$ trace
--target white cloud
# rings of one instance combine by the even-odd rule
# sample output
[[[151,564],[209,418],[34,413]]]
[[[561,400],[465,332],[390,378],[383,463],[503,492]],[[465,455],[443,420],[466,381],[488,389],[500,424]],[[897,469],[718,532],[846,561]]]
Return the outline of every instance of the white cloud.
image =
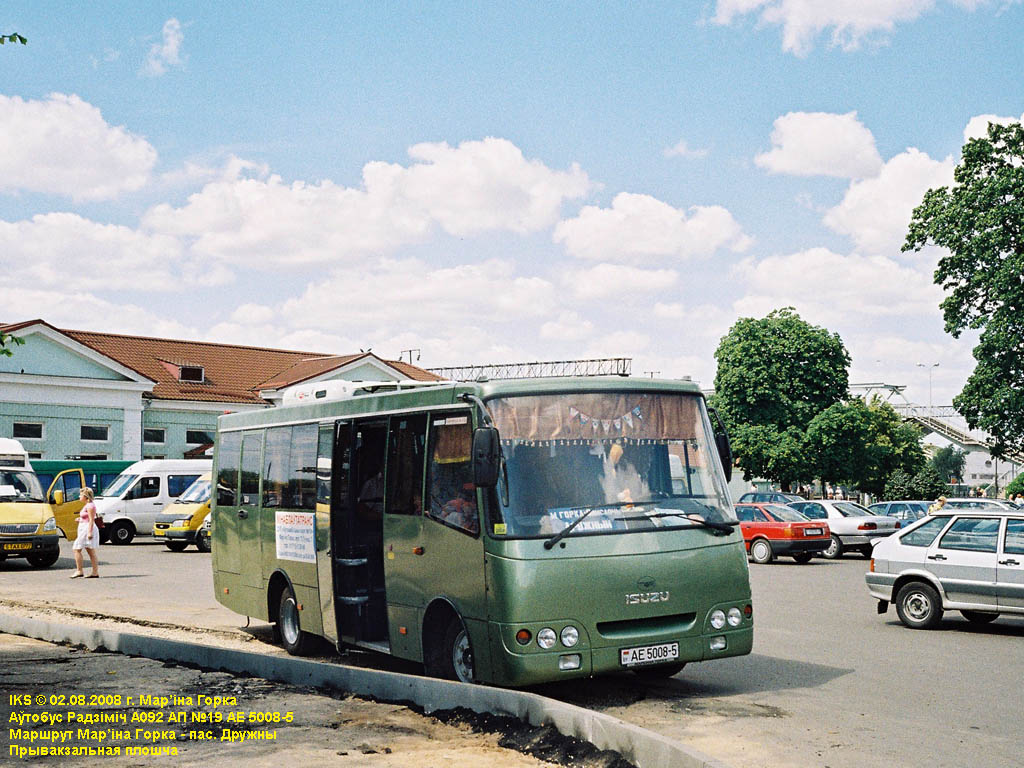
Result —
[[[0,146],[7,149],[0,153],[0,191],[9,192],[27,191],[65,196],[77,201],[111,199],[126,191],[137,190],[146,184],[158,157],[155,149],[144,139],[131,133],[124,128],[111,126],[103,118],[99,110],[76,96],[53,93],[44,102],[0,95]]]
[[[161,42],[155,43],[151,46],[144,64],[141,70],[141,74],[153,77],[163,76],[169,68],[181,69],[184,65],[180,52],[183,36],[181,23],[175,18],[170,18],[163,25]]]
[[[97,223],[72,213],[38,214],[31,219],[13,222],[0,221],[0,267],[7,276],[16,276],[26,284],[62,287],[70,293],[80,289],[97,290],[121,290],[171,291],[198,284],[222,284],[231,278],[223,268],[192,262],[176,239],[160,235],[147,235],[125,226]]]
[[[639,293],[655,293],[671,287],[678,280],[678,273],[672,270],[651,270],[616,264],[604,263],[591,268],[571,270],[564,274],[563,282],[574,295],[582,299],[598,299],[610,297],[626,298]]]
[[[586,174],[575,164],[567,171],[553,171],[538,160],[526,160],[519,148],[505,139],[489,138],[452,147],[446,143],[416,144],[408,150],[414,162],[407,166],[374,161],[364,166],[362,189],[342,187],[330,182],[285,184],[278,175],[263,179],[244,178],[211,182],[179,209],[165,204],[151,209],[142,220],[146,229],[192,239],[196,254],[252,266],[292,265],[335,261],[386,251],[424,239],[437,228],[455,236],[470,236],[497,229],[530,234],[556,222],[563,201],[584,196],[593,187]]]
[[[746,249],[751,241],[727,209],[719,206],[695,206],[686,211],[675,208],[651,196],[623,192],[614,197],[611,208],[584,206],[576,218],[560,222],[554,232],[553,241],[563,243],[568,252],[577,257],[594,260],[642,263],[669,257],[679,259],[708,255],[725,246],[737,252]]]
[[[774,121],[771,137],[772,149],[755,157],[755,164],[773,173],[812,176],[822,175],[843,178],[863,178],[877,174],[882,165],[872,133],[857,118],[856,112],[841,114],[817,112],[792,112],[781,116]]]
[[[760,317],[779,307],[793,306],[809,321],[829,327],[859,327],[878,318],[890,323],[893,318],[935,316],[943,293],[933,284],[929,269],[906,266],[884,256],[841,255],[824,248],[813,248],[796,253],[759,259],[747,258],[734,269],[734,275],[745,284],[746,295],[733,304],[737,315]]]
[[[904,242],[913,210],[922,200],[927,189],[952,184],[954,161],[950,156],[942,161],[933,160],[926,154],[912,147],[887,161],[876,177],[851,183],[842,201],[825,214],[824,223],[833,230],[851,237],[859,250],[868,253],[897,253]]]
[[[593,323],[580,317],[578,313],[570,311],[562,311],[556,320],[549,321],[543,324],[540,329],[540,338],[558,341],[577,341],[591,336],[594,328]]]
[[[783,50],[803,57],[809,53],[815,41],[822,33],[830,32],[830,44],[848,51],[857,49],[865,40],[875,34],[891,32],[897,22],[911,21],[935,6],[935,0],[717,0],[713,22],[722,25],[730,25],[742,17],[757,13],[760,25],[780,25],[783,30]],[[954,0],[954,4],[971,9],[981,4],[986,0]]]
[[[701,159],[708,156],[709,150],[705,148],[697,149],[689,147],[685,140],[680,140],[676,145],[666,148],[662,153],[667,157],[680,157],[686,159]]]
[[[595,339],[587,349],[586,353],[588,357],[633,357],[649,347],[651,341],[649,336],[643,333],[631,330],[612,331],[606,335],[602,335],[600,339]]]
[[[987,138],[988,134],[988,127],[989,123],[993,123],[1001,125],[1010,125],[1016,123],[1024,123],[1024,114],[1018,118],[1010,117],[1003,117],[991,114],[983,114],[971,118],[965,127],[963,136],[965,143],[971,139],[976,138]]]

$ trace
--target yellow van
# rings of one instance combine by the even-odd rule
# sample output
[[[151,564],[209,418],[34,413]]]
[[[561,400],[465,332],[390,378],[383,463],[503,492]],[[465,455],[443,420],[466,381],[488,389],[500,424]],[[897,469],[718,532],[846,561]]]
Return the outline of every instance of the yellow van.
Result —
[[[84,475],[81,470],[68,470],[57,475],[45,494],[20,442],[7,438],[0,438],[0,560],[24,556],[33,567],[46,568],[56,563],[60,555],[59,540],[62,533],[67,539],[73,539],[77,533],[77,517],[84,504],[79,498],[84,482]]]
[[[168,549],[175,552],[181,552],[194,542],[200,552],[210,552],[210,541],[209,528],[203,529],[203,525],[210,512],[211,486],[211,473],[207,472],[198,478],[176,499],[165,507],[154,522],[153,536],[163,540]]]

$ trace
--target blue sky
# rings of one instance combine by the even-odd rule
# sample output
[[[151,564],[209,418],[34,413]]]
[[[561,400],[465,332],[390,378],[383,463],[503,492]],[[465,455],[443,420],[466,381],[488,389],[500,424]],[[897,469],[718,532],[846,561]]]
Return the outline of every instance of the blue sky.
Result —
[[[351,3],[255,4],[199,3],[5,4],[0,26],[28,37],[29,45],[0,47],[0,269],[1,321],[41,317],[59,326],[346,353],[366,346],[389,358],[416,346],[425,365],[622,355],[634,357],[634,371],[693,376],[710,386],[717,341],[735,320],[791,304],[807,319],[840,333],[853,355],[852,379],[906,384],[910,398],[927,403],[928,378],[918,363],[940,363],[932,378],[934,402],[948,402],[969,373],[971,339],[954,341],[942,333],[939,290],[929,282],[938,252],[899,253],[909,211],[928,187],[948,182],[967,130],[976,134],[988,119],[1020,120],[1024,107],[1024,4],[998,0],[710,0],[704,3]]]

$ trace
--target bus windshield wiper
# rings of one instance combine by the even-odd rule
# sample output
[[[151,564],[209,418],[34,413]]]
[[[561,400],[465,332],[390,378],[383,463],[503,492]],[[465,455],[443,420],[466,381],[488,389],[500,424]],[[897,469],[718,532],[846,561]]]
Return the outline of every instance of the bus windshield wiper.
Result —
[[[732,532],[734,528],[739,523],[732,523],[709,521],[693,515],[693,513],[686,513],[682,511],[676,512],[666,512],[623,518],[623,520],[630,521],[638,521],[669,517],[683,517],[688,521],[707,528],[727,534]]]
[[[618,502],[609,504],[597,505],[588,507],[584,513],[544,542],[544,549],[550,549],[566,536],[592,512],[597,509],[604,509],[617,508],[627,506],[636,506],[631,502]]]

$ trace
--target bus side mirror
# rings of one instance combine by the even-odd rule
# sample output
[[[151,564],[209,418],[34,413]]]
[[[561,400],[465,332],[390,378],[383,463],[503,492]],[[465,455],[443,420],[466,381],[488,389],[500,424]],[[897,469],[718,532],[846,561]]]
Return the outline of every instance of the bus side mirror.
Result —
[[[714,432],[715,442],[722,466],[726,481],[731,481],[733,465],[733,457],[729,437],[719,416],[716,409],[710,407],[708,410],[714,422]]]
[[[62,505],[64,502],[64,496],[63,491],[59,490],[55,490],[52,495],[53,497],[53,504],[58,505]]]
[[[498,481],[500,466],[500,447],[498,430],[494,427],[479,427],[474,431],[472,449],[474,482],[477,487],[486,488],[494,487]]]

